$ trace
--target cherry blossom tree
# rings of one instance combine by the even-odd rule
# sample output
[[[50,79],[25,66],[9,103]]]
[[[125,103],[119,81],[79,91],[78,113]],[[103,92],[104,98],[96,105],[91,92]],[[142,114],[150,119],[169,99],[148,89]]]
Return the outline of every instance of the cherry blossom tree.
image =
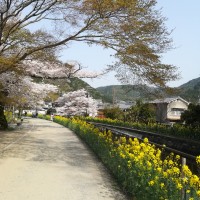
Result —
[[[48,95],[51,92],[55,93],[58,92],[58,88],[53,85],[41,83],[35,83],[32,78],[37,77],[44,79],[58,79],[75,77],[82,78],[93,78],[101,75],[103,72],[90,72],[82,69],[81,65],[74,61],[69,64],[63,63],[59,61],[55,62],[25,61],[20,65],[24,65],[20,68],[23,68],[23,73],[12,71],[5,72],[0,74],[1,92],[0,90],[1,98],[1,102],[4,102],[4,105],[14,105],[17,109],[22,109],[26,107],[32,108],[36,108],[44,104],[44,100]],[[6,120],[4,116],[1,121],[3,122],[3,126],[7,127]],[[1,111],[3,112],[3,108]]]
[[[176,67],[171,65],[166,65],[161,63],[161,54],[170,49],[172,42],[170,37],[170,33],[166,28],[165,23],[165,19],[156,8],[157,0],[131,0],[127,1],[121,0],[58,0],[0,0],[0,74],[7,72],[13,72],[22,76],[27,75],[38,76],[46,78],[61,78],[77,74],[81,77],[86,75],[78,69],[76,65],[72,65],[63,64],[58,61],[59,53],[63,48],[69,48],[72,42],[84,42],[90,45],[98,45],[104,48],[112,49],[115,57],[117,61],[107,70],[117,70],[119,80],[130,80],[130,77],[137,77],[151,84],[157,84],[161,86],[165,86],[167,82],[177,78]],[[3,112],[4,101],[2,101],[8,94],[7,85],[0,86],[0,92],[2,97],[0,100],[0,122],[4,119]],[[35,66],[29,68],[30,65]]]
[[[35,61],[30,60],[32,61],[24,61],[23,64],[23,70],[26,75],[33,77],[40,77],[44,79],[52,79],[59,78],[57,79],[66,78],[70,78],[74,77],[81,78],[96,78],[101,76],[105,74],[107,72],[105,71],[90,71],[84,68],[79,62],[75,61],[69,61],[66,63],[61,63],[63,62],[57,60],[56,62],[43,61],[33,60]]]
[[[1,0],[0,5],[0,73],[6,70],[18,70],[22,61],[33,59],[31,60],[54,61],[58,56],[60,51],[64,48],[69,47],[72,42],[85,42],[90,45],[99,45],[105,48],[109,48],[113,50],[113,54],[116,58],[116,61],[110,69],[116,70],[121,80],[129,80],[126,75],[129,74],[128,78],[135,74],[138,78],[143,79],[147,82],[161,85],[165,85],[167,81],[174,80],[177,76],[175,67],[171,65],[166,65],[161,63],[162,54],[171,48],[172,42],[170,34],[165,25],[166,20],[156,6],[157,0],[131,0],[127,1],[121,0],[79,0],[81,1],[73,0]]]
[[[35,83],[32,78],[36,77],[40,77],[43,81],[46,79],[63,79],[75,77],[82,78],[93,78],[98,77],[104,73],[102,72],[96,72],[83,70],[80,64],[74,61],[69,64],[67,63],[63,64],[62,62],[52,63],[48,62],[26,61],[24,64],[24,72],[21,76],[13,72],[4,73],[0,77],[4,77],[3,82],[4,80],[4,88],[8,88],[6,89],[9,90],[9,96],[13,97],[16,95],[27,96],[26,97],[29,106],[34,105],[44,100],[50,92],[54,93],[58,92],[58,88],[56,86],[48,84],[44,84],[44,82],[40,83]],[[10,77],[12,81],[9,81],[9,77]],[[7,77],[7,80],[4,78]],[[9,85],[5,85],[9,83]],[[16,90],[18,93],[16,94]]]
[[[83,89],[79,90],[65,94],[56,101],[57,106],[56,108],[57,112],[59,115],[76,116],[82,116],[87,115],[95,117],[97,114],[97,103],[93,98],[89,96],[87,91]]]
[[[14,106],[19,109],[26,108],[24,107],[34,108],[38,105],[44,103],[44,98],[51,92],[56,92],[58,91],[56,86],[48,84],[41,83],[37,83],[33,82],[31,78],[26,76],[20,76],[13,72],[5,72],[0,75],[0,82],[2,87],[5,91],[7,95],[3,97],[6,99],[5,104],[5,105],[10,106]]]

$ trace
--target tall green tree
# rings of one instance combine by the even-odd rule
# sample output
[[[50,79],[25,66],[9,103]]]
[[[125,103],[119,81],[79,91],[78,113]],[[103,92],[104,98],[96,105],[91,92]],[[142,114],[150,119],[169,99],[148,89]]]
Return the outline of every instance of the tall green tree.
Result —
[[[127,121],[132,122],[138,122],[142,123],[155,122],[155,109],[152,105],[145,103],[144,103],[140,100],[139,100],[135,103],[137,104],[133,106],[128,110],[127,117]]]
[[[185,110],[181,115],[181,120],[185,122],[186,125],[193,127],[198,127],[199,129],[200,125],[200,106],[198,103],[197,105],[193,104],[189,104],[188,109],[189,110]]]
[[[0,5],[0,74],[6,71],[14,71],[18,73],[24,73],[23,66],[25,60],[35,60],[57,62],[58,51],[67,47],[73,42],[85,42],[90,45],[95,44],[103,47],[112,49],[113,53],[116,58],[116,63],[109,67],[108,70],[116,70],[121,81],[131,81],[131,77],[139,78],[151,84],[156,84],[161,86],[165,86],[166,82],[177,78],[176,68],[171,65],[166,65],[161,63],[161,54],[170,49],[171,43],[170,32],[168,32],[165,26],[165,19],[156,8],[156,0],[131,0],[127,1],[123,0],[49,0],[1,0]],[[6,90],[3,87],[1,91]]]
[[[36,59],[40,58],[51,59],[55,53],[56,47],[63,47],[74,41],[78,42],[83,41],[89,44],[96,44],[104,47],[113,49],[117,60],[113,67],[117,69],[121,78],[134,74],[152,83],[156,83],[162,85],[172,79],[176,78],[175,67],[170,65],[162,65],[160,59],[160,54],[168,50],[171,46],[170,32],[168,32],[165,26],[165,19],[156,8],[156,0],[131,0],[127,1],[121,0],[84,0],[80,1],[74,0],[60,0],[2,0],[0,6],[0,60],[5,59],[13,60],[14,64],[18,64],[25,59]],[[37,30],[35,26],[41,27],[41,23],[45,27]]]

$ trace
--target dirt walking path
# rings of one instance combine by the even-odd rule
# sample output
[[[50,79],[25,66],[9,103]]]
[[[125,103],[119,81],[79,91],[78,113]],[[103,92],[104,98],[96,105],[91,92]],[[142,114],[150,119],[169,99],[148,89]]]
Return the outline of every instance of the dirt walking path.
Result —
[[[5,133],[0,133],[0,200],[104,200],[123,200],[127,199],[119,190],[116,184],[103,166],[72,131],[56,123],[39,119],[25,119],[22,129],[17,131]]]

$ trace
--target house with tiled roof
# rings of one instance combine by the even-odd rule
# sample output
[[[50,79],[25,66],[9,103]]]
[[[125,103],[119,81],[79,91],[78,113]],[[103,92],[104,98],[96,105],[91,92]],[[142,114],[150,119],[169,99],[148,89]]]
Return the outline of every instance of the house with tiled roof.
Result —
[[[179,97],[173,97],[161,99],[157,99],[153,101],[149,102],[155,105],[156,109],[156,121],[160,123],[172,122],[176,122],[180,121],[181,115],[181,113],[188,109],[189,102],[188,102],[182,98],[178,96]]]

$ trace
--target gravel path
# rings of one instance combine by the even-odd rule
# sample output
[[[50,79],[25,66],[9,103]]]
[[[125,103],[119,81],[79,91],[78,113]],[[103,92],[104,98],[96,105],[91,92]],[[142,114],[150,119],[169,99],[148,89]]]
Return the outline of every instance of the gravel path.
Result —
[[[120,192],[118,187],[99,160],[95,158],[95,157],[73,132],[62,126],[53,122],[39,119],[25,119],[22,129],[15,131],[4,133],[0,132],[0,199],[3,200],[103,200],[123,200],[128,199]]]

